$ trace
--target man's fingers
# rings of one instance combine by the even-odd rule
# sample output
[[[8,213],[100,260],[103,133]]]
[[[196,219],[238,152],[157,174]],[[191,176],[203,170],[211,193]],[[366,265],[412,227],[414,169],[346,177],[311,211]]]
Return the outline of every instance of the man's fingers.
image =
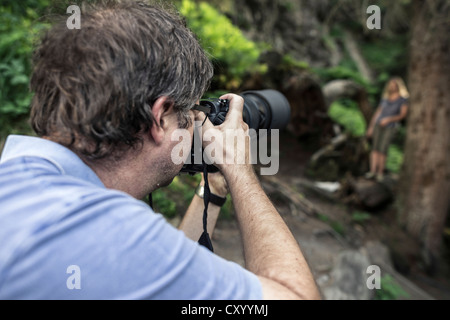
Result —
[[[236,123],[236,124],[242,121],[243,117],[243,110],[244,100],[241,96],[234,94],[226,94],[222,96],[221,95],[220,99],[225,99],[229,100],[229,110],[226,116],[226,120],[224,121],[230,121],[230,123]]]

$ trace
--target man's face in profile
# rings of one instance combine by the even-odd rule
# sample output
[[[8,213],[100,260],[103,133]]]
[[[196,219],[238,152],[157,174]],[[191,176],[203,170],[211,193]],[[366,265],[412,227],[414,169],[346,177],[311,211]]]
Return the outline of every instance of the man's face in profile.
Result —
[[[178,118],[176,113],[172,111],[166,117],[164,124],[165,133],[163,142],[161,145],[162,150],[159,167],[161,170],[161,181],[158,186],[162,187],[167,186],[173,181],[174,177],[178,175],[183,167],[184,163],[175,163],[172,158],[172,153],[175,150],[188,150],[188,153],[183,152],[182,156],[185,159],[190,156],[190,150],[191,150],[194,132],[194,126],[195,116],[194,111],[190,110],[189,115],[190,119],[189,124],[186,128],[180,128]],[[173,134],[177,131],[178,133],[180,129],[183,131],[183,138],[179,139],[173,138],[178,135]]]

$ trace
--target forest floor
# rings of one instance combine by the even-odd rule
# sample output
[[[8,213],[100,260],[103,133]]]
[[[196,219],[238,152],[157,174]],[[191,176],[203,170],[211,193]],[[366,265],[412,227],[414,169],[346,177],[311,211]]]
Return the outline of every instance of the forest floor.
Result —
[[[301,212],[293,214],[286,202],[281,199],[272,199],[277,208],[298,241],[322,292],[333,285],[333,276],[338,257],[344,251],[350,251],[366,253],[369,245],[375,243],[387,248],[388,255],[386,265],[393,266],[388,273],[394,276],[395,281],[407,295],[395,297],[399,299],[450,299],[450,282],[448,257],[440,262],[437,274],[430,276],[424,272],[417,252],[420,252],[418,244],[401,229],[396,222],[394,205],[392,204],[377,212],[372,212],[369,217],[362,220],[355,219],[352,214],[357,208],[352,208],[338,201],[323,196],[305,187],[303,182],[307,180],[304,176],[305,168],[311,153],[305,151],[296,139],[289,136],[279,140],[284,141],[280,149],[280,169],[276,177],[288,184],[295,187],[315,208],[321,214],[315,215],[309,215]],[[215,251],[218,255],[243,265],[244,261],[241,242],[237,222],[233,219],[219,220],[212,238]]]

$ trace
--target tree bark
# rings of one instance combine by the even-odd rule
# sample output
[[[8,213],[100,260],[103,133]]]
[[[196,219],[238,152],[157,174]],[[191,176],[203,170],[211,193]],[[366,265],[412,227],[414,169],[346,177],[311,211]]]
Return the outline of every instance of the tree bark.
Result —
[[[407,121],[407,133],[405,145],[405,161],[402,174],[400,193],[400,205],[399,220],[406,230],[420,240],[423,249],[421,253],[429,271],[433,272],[438,258],[441,244],[445,219],[450,207],[450,73],[450,55],[449,46],[450,25],[448,20],[450,8],[449,0],[426,1],[416,0],[413,3],[412,39],[411,39],[409,72],[410,106]]]

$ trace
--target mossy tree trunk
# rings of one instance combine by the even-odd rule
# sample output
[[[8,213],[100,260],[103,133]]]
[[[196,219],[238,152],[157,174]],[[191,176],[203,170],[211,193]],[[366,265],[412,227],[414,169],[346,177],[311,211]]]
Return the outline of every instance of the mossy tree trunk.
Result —
[[[445,220],[450,208],[450,52],[449,48],[450,40],[450,26],[449,22],[450,4],[448,0],[427,1],[415,0],[413,4],[414,14],[412,24],[412,35],[410,51],[409,81],[409,88],[411,93],[409,113],[407,120],[407,132],[405,148],[405,159],[400,190],[400,199],[401,207],[399,215],[400,222],[406,229],[410,233],[420,241],[423,249],[421,253],[430,272],[434,271],[439,253]]]

